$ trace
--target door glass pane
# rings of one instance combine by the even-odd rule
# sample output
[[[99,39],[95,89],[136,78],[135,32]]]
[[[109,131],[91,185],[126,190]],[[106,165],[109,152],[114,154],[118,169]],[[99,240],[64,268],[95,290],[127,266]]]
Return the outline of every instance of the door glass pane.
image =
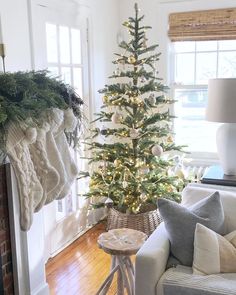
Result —
[[[48,71],[50,72],[50,76],[51,75],[54,77],[59,77],[59,68],[57,67],[48,67]]]
[[[81,64],[81,37],[80,30],[76,29],[71,29],[71,33],[72,49],[72,63],[75,64]]]
[[[57,40],[57,29],[56,25],[52,24],[46,23],[46,34],[47,52],[47,61],[50,62],[58,62],[58,57]]]
[[[199,84],[207,84],[209,79],[211,78],[215,78],[216,76],[217,57],[217,53],[215,52],[213,53],[197,53],[196,58],[196,83]]]
[[[62,67],[61,70],[61,77],[65,82],[66,83],[70,85],[71,85],[71,71],[70,67]]]
[[[58,221],[62,219],[66,216],[65,203],[65,199],[60,200],[56,201],[57,205],[56,220]]]
[[[73,85],[77,93],[82,97],[83,97],[83,91],[82,74],[82,69],[80,68],[74,68],[73,71],[74,77],[74,81]]]
[[[176,52],[194,52],[195,50],[195,41],[188,41],[184,42],[176,42],[174,43],[174,47]]]
[[[64,26],[60,26],[59,28],[60,42],[60,62],[62,63],[69,64],[70,62],[70,41],[69,32],[69,28]]]
[[[186,53],[184,54],[177,54],[176,57],[176,75],[175,80],[177,83],[190,84],[194,84],[194,53]]]
[[[219,64],[218,77],[223,78],[225,78],[236,77],[236,50],[235,52],[231,52],[229,51],[227,52],[220,52],[219,55]]]
[[[196,42],[196,51],[216,51],[217,49],[217,41],[200,41]]]
[[[175,121],[175,125],[176,141],[177,144],[184,144],[188,145],[187,150],[204,152],[205,151],[216,152],[215,135],[217,124],[208,122],[205,119],[205,111],[207,100],[207,89],[194,90],[175,90],[175,99],[179,101],[175,105],[175,113],[177,117]]]
[[[236,40],[225,40],[223,41],[219,41],[219,50],[236,50]]]

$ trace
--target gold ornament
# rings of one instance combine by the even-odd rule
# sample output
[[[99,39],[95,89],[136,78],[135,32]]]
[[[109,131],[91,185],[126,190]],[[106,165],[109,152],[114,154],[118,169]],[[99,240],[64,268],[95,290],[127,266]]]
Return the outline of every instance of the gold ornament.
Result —
[[[109,97],[105,95],[105,96],[102,97],[103,103],[105,104],[109,102]]]
[[[167,143],[173,143],[173,137],[170,135],[169,135],[166,140],[167,140]]]
[[[130,64],[134,64],[136,61],[135,57],[132,55],[129,57],[128,56],[128,61]]]
[[[114,160],[114,166],[117,167],[121,165],[119,164],[123,163],[119,160],[118,159]]]

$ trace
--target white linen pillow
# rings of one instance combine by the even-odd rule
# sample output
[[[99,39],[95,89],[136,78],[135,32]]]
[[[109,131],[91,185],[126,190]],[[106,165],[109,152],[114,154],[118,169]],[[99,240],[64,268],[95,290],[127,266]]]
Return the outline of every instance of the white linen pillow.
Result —
[[[208,228],[201,224],[197,223],[195,231],[194,242],[194,249],[193,264],[192,266],[194,274],[200,274],[205,275],[221,273],[236,273],[236,230],[230,233],[223,237],[212,230]]]

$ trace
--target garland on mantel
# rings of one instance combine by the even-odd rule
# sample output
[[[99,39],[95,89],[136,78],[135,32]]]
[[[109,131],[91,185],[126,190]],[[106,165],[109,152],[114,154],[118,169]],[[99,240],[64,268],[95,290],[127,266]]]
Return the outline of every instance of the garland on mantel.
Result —
[[[82,113],[81,108],[83,101],[70,86],[55,78],[49,76],[48,71],[29,71],[31,72],[0,73],[0,148],[4,155],[8,156],[15,172],[18,188],[20,207],[20,219],[21,229],[27,231],[31,227],[33,220],[33,213],[38,211],[45,205],[57,199],[58,200],[63,198],[71,192],[71,186],[76,178],[78,173],[77,166],[70,152],[69,144],[77,145],[78,141],[77,130],[81,127],[82,121]]]
[[[45,111],[53,108],[57,108],[63,110],[70,108],[72,108],[75,116],[78,120],[78,128],[80,125],[82,116],[81,107],[83,103],[82,100],[72,87],[53,77],[49,76],[49,73],[45,70],[41,71],[35,71],[8,73],[0,73],[0,128],[1,136],[0,147],[4,152],[5,138],[7,131],[7,127],[10,122],[28,122],[38,127],[42,121],[42,119],[45,115]],[[68,141],[75,146],[77,143],[76,131],[69,135],[67,134]]]

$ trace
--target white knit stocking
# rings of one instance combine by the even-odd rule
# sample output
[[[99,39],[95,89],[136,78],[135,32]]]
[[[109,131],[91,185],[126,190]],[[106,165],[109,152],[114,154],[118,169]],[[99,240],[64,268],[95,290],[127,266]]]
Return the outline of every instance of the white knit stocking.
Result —
[[[29,149],[29,145],[35,142],[37,133],[35,128],[28,128],[25,132],[17,123],[13,123],[8,126],[8,131],[6,143],[6,151],[10,159],[14,169],[16,175],[18,187],[19,194],[20,208],[20,222],[22,230],[28,231],[33,221],[33,213],[41,201],[43,194],[43,190],[41,185],[34,170],[34,166],[31,159]]]
[[[58,109],[54,109],[49,111],[48,116],[48,122],[50,126],[50,130],[46,133],[46,143],[45,148],[48,159],[51,165],[52,165],[59,175],[59,182],[56,187],[54,191],[49,195],[47,196],[46,203],[47,204],[58,198],[60,196],[62,189],[63,191],[66,186],[67,188],[67,182],[66,173],[63,161],[62,160],[62,156],[58,149],[57,145],[54,138],[54,133],[58,131],[63,122],[63,111],[62,111]]]
[[[66,173],[66,185],[65,185],[57,198],[58,199],[60,199],[68,195],[71,190],[71,187],[76,178],[77,174],[78,176],[78,171],[77,166],[71,154],[70,150],[64,131],[71,132],[75,129],[77,124],[77,120],[73,113],[72,109],[67,109],[69,110],[64,111],[64,119],[63,123],[60,127],[55,133],[54,131],[54,137],[63,162]]]
[[[35,168],[36,173],[41,184],[43,188],[43,196],[41,201],[35,209],[35,211],[39,211],[43,206],[47,201],[47,203],[54,199],[58,194],[60,190],[58,186],[60,179],[59,173],[57,171],[50,163],[46,150],[46,133],[49,132],[50,128],[49,124],[44,123],[42,128],[37,128],[37,135],[36,142],[30,146],[30,152],[31,158]]]

